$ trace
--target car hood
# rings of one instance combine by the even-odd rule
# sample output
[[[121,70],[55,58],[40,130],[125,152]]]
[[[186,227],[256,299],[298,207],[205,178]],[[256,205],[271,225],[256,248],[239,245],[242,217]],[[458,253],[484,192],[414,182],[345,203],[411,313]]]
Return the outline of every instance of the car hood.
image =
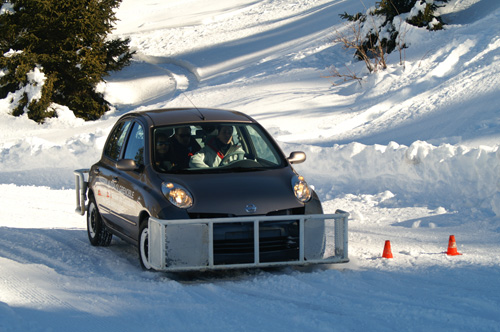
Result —
[[[293,192],[291,181],[295,174],[289,167],[279,169],[247,172],[221,173],[189,174],[163,175],[162,179],[180,184],[190,191],[193,197],[193,206],[188,209],[188,213],[211,214],[226,214],[238,216],[248,216],[254,214],[263,215],[280,210],[302,207],[302,203],[297,200]],[[256,207],[255,212],[247,212],[247,205],[252,205]]]

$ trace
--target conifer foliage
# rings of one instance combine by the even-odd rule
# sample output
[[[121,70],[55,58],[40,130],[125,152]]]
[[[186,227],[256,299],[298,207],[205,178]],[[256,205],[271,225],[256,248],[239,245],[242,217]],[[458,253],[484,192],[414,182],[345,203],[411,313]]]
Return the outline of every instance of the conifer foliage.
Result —
[[[0,99],[8,98],[12,106],[12,114],[17,116],[27,113],[28,117],[38,122],[42,122],[48,117],[58,116],[50,105],[54,103],[69,107],[78,117],[88,120],[98,119],[109,109],[109,105],[96,89],[97,85],[112,71],[119,70],[130,63],[133,53],[129,48],[129,39],[109,39],[108,35],[116,21],[115,10],[122,0],[78,0],[64,1],[42,0],[9,0],[2,3],[0,15]]]

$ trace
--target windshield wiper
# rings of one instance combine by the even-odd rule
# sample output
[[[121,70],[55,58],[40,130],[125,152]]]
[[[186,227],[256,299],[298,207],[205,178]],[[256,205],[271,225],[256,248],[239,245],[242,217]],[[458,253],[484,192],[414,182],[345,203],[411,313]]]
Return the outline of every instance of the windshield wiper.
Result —
[[[230,172],[244,172],[259,171],[263,171],[268,169],[270,168],[260,167],[235,167],[231,168],[228,168],[226,169]]]

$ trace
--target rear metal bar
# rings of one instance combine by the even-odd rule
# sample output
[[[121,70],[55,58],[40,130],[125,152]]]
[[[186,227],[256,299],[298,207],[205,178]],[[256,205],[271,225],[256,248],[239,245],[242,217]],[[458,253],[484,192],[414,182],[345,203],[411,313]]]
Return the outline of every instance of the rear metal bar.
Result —
[[[261,267],[295,265],[325,264],[342,263],[348,262],[348,219],[349,213],[337,209],[336,214],[298,215],[270,216],[261,216],[226,218],[201,219],[163,220],[149,217],[149,228],[150,232],[148,237],[150,254],[148,258],[150,265],[157,270],[174,272],[179,271],[229,269]],[[254,258],[253,263],[223,264],[214,264],[214,224],[223,224],[225,223],[253,223]],[[297,260],[272,262],[260,262],[260,226],[262,222],[277,221],[292,221],[297,220],[299,224],[299,256]],[[326,222],[333,220],[334,242],[333,256],[318,258],[306,259],[307,248],[316,248],[320,240],[328,244],[327,238],[311,239],[306,239],[306,230],[309,224],[317,226],[318,221]]]
[[[84,215],[86,210],[85,201],[86,203],[86,195],[88,183],[85,179],[85,174],[89,174],[89,169],[80,169],[74,171],[75,177],[76,200],[76,207],[75,212],[81,214],[79,215]]]
[[[348,234],[347,223],[343,224],[341,220],[337,219],[335,219],[335,256],[343,256],[348,257]],[[344,211],[338,210],[337,209],[336,213],[342,212]]]

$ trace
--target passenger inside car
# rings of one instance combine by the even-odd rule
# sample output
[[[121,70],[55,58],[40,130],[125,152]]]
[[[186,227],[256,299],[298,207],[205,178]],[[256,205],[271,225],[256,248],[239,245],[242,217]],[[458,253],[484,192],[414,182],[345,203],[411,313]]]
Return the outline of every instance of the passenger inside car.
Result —
[[[244,153],[240,145],[233,144],[233,133],[234,129],[233,126],[227,125],[223,125],[218,128],[217,136],[208,139],[205,146],[197,153],[192,156],[190,161],[189,166],[199,168],[216,167],[220,165],[224,157],[237,152]]]
[[[172,168],[172,164],[169,160],[170,143],[168,138],[165,133],[160,133],[156,135],[155,146],[155,165],[164,170],[168,170]]]
[[[188,126],[184,126],[182,127],[177,127],[173,136],[169,138],[170,148],[168,152],[168,159],[172,164],[172,169],[181,169],[188,168],[190,159],[193,155],[201,149],[201,146],[192,137],[191,132],[191,128]]]

